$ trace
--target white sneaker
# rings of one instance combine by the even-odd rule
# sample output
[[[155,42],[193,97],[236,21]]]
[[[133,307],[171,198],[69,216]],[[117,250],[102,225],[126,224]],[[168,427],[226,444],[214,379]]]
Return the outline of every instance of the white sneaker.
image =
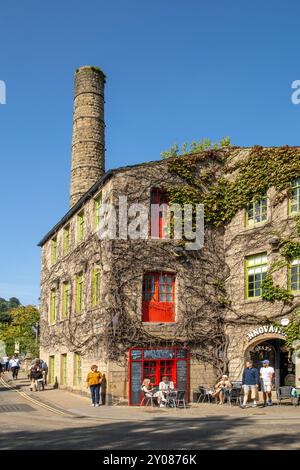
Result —
[[[160,404],[160,407],[165,407],[165,405],[164,404]]]
[[[96,404],[96,407],[99,407],[100,405],[101,404]]]
[[[95,404],[91,404],[92,407],[95,407]]]

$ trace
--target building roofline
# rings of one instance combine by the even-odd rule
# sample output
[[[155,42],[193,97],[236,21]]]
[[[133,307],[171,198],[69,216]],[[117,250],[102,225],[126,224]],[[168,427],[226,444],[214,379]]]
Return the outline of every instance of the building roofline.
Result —
[[[41,247],[45,244],[47,240],[53,236],[75,213],[82,207],[89,198],[93,196],[104,183],[111,177],[117,173],[131,169],[129,168],[144,167],[165,163],[167,159],[159,159],[161,160],[156,160],[134,164],[132,165],[124,166],[114,169],[112,169],[107,172],[98,180],[94,184],[63,217],[42,239],[38,244],[39,247]],[[253,146],[246,147],[234,146],[230,146],[231,149],[236,150],[245,150],[253,148]],[[280,146],[272,146],[268,147],[266,146],[263,148],[277,148]],[[193,154],[192,152],[186,155],[187,157]],[[291,147],[300,148],[297,146],[289,146]]]
[[[105,182],[113,176],[113,175],[122,171],[125,171],[131,168],[134,168],[142,166],[148,166],[160,164],[164,163],[164,160],[156,160],[152,161],[130,165],[112,169],[107,172],[98,180],[94,184],[87,192],[83,194],[76,204],[72,207],[70,209],[60,220],[41,240],[38,244],[39,247],[41,247],[67,222],[85,203],[88,200],[103,186]]]

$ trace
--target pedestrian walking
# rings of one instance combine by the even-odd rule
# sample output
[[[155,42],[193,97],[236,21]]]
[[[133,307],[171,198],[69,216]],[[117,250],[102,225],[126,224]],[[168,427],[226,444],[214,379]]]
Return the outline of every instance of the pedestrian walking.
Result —
[[[11,371],[12,372],[12,376],[13,380],[17,380],[18,376],[18,374],[20,367],[20,360],[17,355],[13,355],[9,362],[9,368]]]
[[[41,367],[39,362],[37,362],[30,370],[30,378],[31,382],[30,389],[32,391],[39,391],[40,387],[39,385],[41,384],[42,385],[42,389],[44,389],[43,378],[43,371]]]
[[[260,370],[261,389],[263,393],[264,406],[272,406],[272,389],[274,373],[274,368],[270,366],[270,364],[269,360],[265,359],[266,360],[262,361],[263,366]]]
[[[2,377],[2,374],[5,372],[6,368],[6,362],[5,357],[0,357],[0,377]]]
[[[101,372],[98,371],[98,369],[97,365],[92,365],[91,367],[91,371],[88,373],[86,381],[87,383],[87,388],[90,388],[92,404],[92,406],[100,406],[100,395],[99,395],[101,380],[102,380],[102,376]]]
[[[253,361],[248,360],[246,363],[243,373],[242,379],[243,393],[244,393],[243,400],[242,408],[246,408],[247,403],[248,399],[249,393],[251,393],[251,398],[253,401],[253,407],[256,407],[257,405],[256,399],[257,397],[259,381],[259,376],[258,371],[253,365]]]
[[[4,357],[3,355],[3,362],[5,365],[4,371],[8,371],[9,367],[9,358],[6,354]]]

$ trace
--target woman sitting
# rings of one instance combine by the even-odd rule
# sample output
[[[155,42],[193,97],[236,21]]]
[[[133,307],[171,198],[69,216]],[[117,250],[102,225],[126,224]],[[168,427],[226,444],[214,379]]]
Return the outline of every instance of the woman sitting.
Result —
[[[226,393],[232,386],[227,375],[224,374],[219,382],[215,385],[215,389],[211,396],[214,398],[219,398],[219,404],[224,404]]]
[[[158,395],[158,394],[152,386],[149,378],[145,378],[143,381],[142,386],[142,390],[144,393],[144,397],[151,399],[151,403],[153,398],[159,398]]]

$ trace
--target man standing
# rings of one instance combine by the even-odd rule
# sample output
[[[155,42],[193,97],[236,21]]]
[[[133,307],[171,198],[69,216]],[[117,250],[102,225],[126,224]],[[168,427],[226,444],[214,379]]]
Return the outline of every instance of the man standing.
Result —
[[[242,408],[246,408],[246,406],[248,399],[249,392],[251,392],[251,398],[253,401],[253,407],[257,407],[256,398],[258,389],[259,379],[258,370],[253,367],[253,361],[250,360],[246,362],[242,378],[243,394],[244,392]]]
[[[9,362],[9,367],[12,372],[12,376],[13,380],[17,380],[18,374],[20,367],[20,362],[19,358],[15,355],[13,355],[13,356]]]
[[[261,387],[263,392],[263,394],[264,406],[269,405],[267,406],[272,406],[272,386],[274,374],[274,369],[269,364],[269,359],[268,361],[267,359],[262,362],[263,366],[260,370]],[[267,400],[268,397],[268,402]]]

